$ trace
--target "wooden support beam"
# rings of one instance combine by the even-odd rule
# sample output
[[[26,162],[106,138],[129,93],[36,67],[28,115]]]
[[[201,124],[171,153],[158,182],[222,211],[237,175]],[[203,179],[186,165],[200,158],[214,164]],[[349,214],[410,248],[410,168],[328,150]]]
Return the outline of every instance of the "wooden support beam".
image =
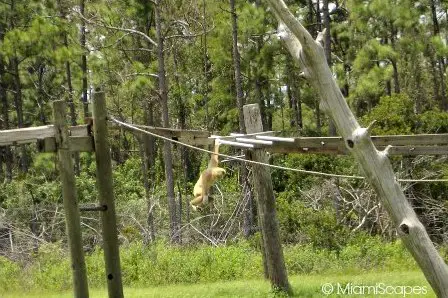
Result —
[[[186,130],[167,128],[148,126],[143,125],[133,124],[133,126],[143,129],[149,132],[169,138],[178,141],[188,144],[198,146],[208,145],[213,143],[213,141],[209,139],[210,133],[206,131],[196,130]],[[120,127],[118,126],[112,126],[115,127]]]
[[[46,138],[37,140],[37,148],[38,152],[57,152],[56,139],[55,137],[48,137]]]
[[[86,206],[80,206],[79,209],[81,211],[105,211],[107,210],[107,206],[88,205],[84,205]]]
[[[390,156],[391,155],[414,156],[417,155],[448,155],[448,146],[391,146],[388,152]],[[381,151],[385,149],[385,146],[381,146],[376,148]]]
[[[407,146],[430,145],[448,145],[448,134],[419,134],[417,135],[392,135],[376,136],[372,136],[371,139],[376,146],[385,146],[389,145],[398,146]]]
[[[290,146],[283,144],[279,144],[275,142],[272,146],[266,146],[265,148],[268,152],[273,153],[290,153],[313,154],[326,154],[343,155],[350,154],[349,150],[343,145],[339,146],[306,147],[300,147]],[[391,155],[413,156],[418,155],[448,155],[448,146],[391,146],[388,154]],[[377,146],[376,149],[380,151],[384,150],[386,146]]]
[[[30,143],[36,142],[39,139],[44,139],[50,137],[54,137],[56,133],[54,125],[47,125],[45,126],[33,127],[16,129],[6,130],[0,131],[0,146],[15,145]]]
[[[69,133],[71,137],[79,137],[90,136],[91,134],[91,125],[79,125],[77,126],[73,126],[69,127]]]
[[[65,101],[53,101],[54,122],[55,121],[56,142],[58,150],[58,158],[60,174],[62,185],[62,191],[65,214],[65,219],[71,258],[71,267],[73,276],[75,298],[84,298],[89,297],[86,268],[83,249],[80,222],[80,216],[78,208],[77,195],[73,163],[71,154],[69,147],[68,129],[66,125],[66,106]]]
[[[93,129],[94,133],[95,151],[97,170],[96,168],[97,186],[100,206],[105,206],[106,210],[101,213],[104,256],[106,265],[106,276],[108,288],[108,294],[110,298],[123,298],[123,293],[122,280],[120,264],[119,249],[117,230],[115,206],[114,199],[113,184],[111,160],[110,147],[108,139],[107,116],[106,104],[104,92],[96,91],[93,97],[93,110],[94,124]]]
[[[276,133],[276,131],[261,131],[263,132],[251,133],[244,134],[238,133],[230,133],[230,135],[228,136],[210,135],[209,137],[210,139],[214,139],[218,138],[221,140],[234,140],[238,137],[242,137],[249,138],[261,136],[266,135],[271,135]]]
[[[73,137],[71,136],[68,138],[69,142],[69,148],[70,152],[94,152],[94,142],[93,137],[89,136],[82,136],[78,137],[78,136]],[[37,140],[37,148],[39,152],[56,152],[57,148],[56,147],[56,139],[53,137],[48,137],[48,138]]]
[[[259,222],[261,226],[264,251],[264,255],[266,262],[268,273],[267,275],[271,282],[273,288],[280,289],[286,292],[291,292],[286,270],[280,238],[278,221],[276,213],[275,200],[271,176],[269,168],[258,164],[252,165],[253,173],[254,188],[257,200],[259,218]],[[243,106],[244,119],[247,133],[256,133],[262,131],[262,124],[260,111],[257,104],[252,104]],[[254,149],[249,154],[252,160],[263,163],[268,163],[268,157],[266,153],[263,149]]]
[[[0,130],[0,146],[11,146],[32,143],[48,138],[54,138],[56,135],[55,125],[47,125],[45,126],[31,127],[25,128],[5,130]],[[89,125],[81,125],[77,126],[68,127],[68,135],[72,137],[85,137],[89,136]]]
[[[422,134],[418,135],[399,135],[371,136],[371,139],[376,146],[386,146],[390,145],[395,146],[409,146],[440,145],[448,145],[448,134]],[[346,146],[342,137],[306,137],[286,138],[286,140],[276,139],[278,137],[267,137],[256,137],[262,139],[276,141],[278,146],[285,145],[291,147],[297,146],[298,147],[331,147]],[[292,139],[294,140],[293,144],[286,145],[285,143],[292,143]]]
[[[69,136],[69,141],[70,151],[73,152],[93,152],[95,147],[94,146],[94,141],[93,137],[89,136],[74,136],[76,137],[71,136],[70,138]]]

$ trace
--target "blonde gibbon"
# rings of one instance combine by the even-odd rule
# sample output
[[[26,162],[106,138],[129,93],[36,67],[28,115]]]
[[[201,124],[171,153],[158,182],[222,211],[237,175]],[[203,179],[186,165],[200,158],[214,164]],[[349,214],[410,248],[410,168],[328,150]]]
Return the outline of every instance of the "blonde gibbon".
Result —
[[[225,169],[218,167],[218,158],[219,148],[220,144],[218,139],[215,139],[214,148],[214,152],[211,156],[207,169],[202,172],[199,178],[194,187],[193,193],[194,199],[190,201],[190,204],[194,210],[201,210],[203,206],[207,205],[210,199],[209,195],[210,189],[217,179],[221,178],[226,173]]]

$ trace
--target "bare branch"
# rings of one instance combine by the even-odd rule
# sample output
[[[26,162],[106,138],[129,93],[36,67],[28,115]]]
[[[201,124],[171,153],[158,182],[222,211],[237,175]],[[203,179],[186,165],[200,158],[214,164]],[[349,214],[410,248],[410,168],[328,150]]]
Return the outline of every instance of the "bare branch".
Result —
[[[134,29],[119,27],[117,27],[103,23],[94,22],[92,19],[88,19],[83,16],[78,10],[74,9],[72,11],[76,13],[79,17],[87,23],[93,25],[102,27],[113,30],[131,33],[132,34],[140,35],[141,36],[151,43],[152,45],[157,46],[157,43],[150,37],[146,34],[140,31]]]

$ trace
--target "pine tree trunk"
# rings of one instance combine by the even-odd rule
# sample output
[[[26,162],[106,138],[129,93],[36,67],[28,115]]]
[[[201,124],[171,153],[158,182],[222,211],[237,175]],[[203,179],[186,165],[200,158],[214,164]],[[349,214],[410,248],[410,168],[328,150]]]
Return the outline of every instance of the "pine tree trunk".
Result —
[[[269,80],[265,79],[267,80],[262,81],[264,82],[263,86],[265,89],[264,96],[265,94],[266,102],[266,112],[265,110],[266,116],[266,130],[271,131],[272,131],[273,121],[273,111],[274,113],[271,103],[271,95],[272,97],[271,90],[271,86]]]
[[[158,69],[159,91],[159,95],[161,100],[162,114],[162,126],[169,128],[168,91],[166,80],[165,66],[164,49],[164,38],[162,34],[162,21],[160,13],[162,1],[158,1],[155,10],[155,17],[156,31],[158,43],[157,51],[158,55]],[[174,189],[173,166],[171,145],[168,141],[164,141],[163,152],[163,156],[165,169],[165,173],[167,192],[168,207],[170,223],[170,241],[174,243],[178,243],[179,239],[177,234],[176,205]]]
[[[289,101],[289,107],[291,112],[290,123],[290,127],[297,130],[297,132],[301,132],[302,128],[302,114],[300,96],[300,90],[298,86],[298,80],[296,75],[297,73],[291,57],[288,53],[286,57],[286,62],[285,73],[287,84],[287,93]]]
[[[238,48],[238,30],[237,15],[235,5],[235,0],[230,0],[230,5],[232,24],[233,55],[233,62],[235,78],[235,83],[239,123],[239,132],[245,134],[246,132],[243,109],[244,103],[244,96],[242,88],[242,80],[240,60],[241,60]],[[253,219],[253,210],[249,208],[251,204],[246,204],[243,212],[243,233],[245,237],[249,237],[252,233]],[[242,187],[242,197],[244,201],[250,194],[250,185],[248,179],[248,171],[245,164],[243,163],[240,168],[240,176]],[[252,199],[249,196],[248,201]]]
[[[433,68],[436,68],[435,72],[438,72],[438,77],[440,84],[440,92],[437,97],[441,96],[440,97],[440,106],[443,111],[448,111],[448,99],[446,94],[445,71],[445,62],[443,57],[436,57],[435,60],[438,61],[437,66],[433,64]],[[433,24],[433,36],[440,36],[440,28],[437,16],[436,0],[430,0],[430,4]],[[437,54],[434,55],[437,56]]]
[[[395,59],[392,59],[391,63],[393,68],[393,74],[394,88],[394,92],[397,94],[401,93],[400,92],[400,86],[398,69],[397,62]],[[391,38],[390,38],[392,47],[395,51],[396,44],[395,46],[396,41],[396,37],[397,33],[394,25],[392,22],[390,26],[391,28]]]
[[[238,33],[237,16],[235,8],[235,0],[230,0],[231,15],[232,21],[232,28],[233,50],[233,59],[235,78],[235,86],[236,90],[237,104],[239,120],[239,125],[240,133],[245,133],[244,114],[243,116],[244,97],[242,87],[242,81],[240,61],[240,54],[238,48]]]
[[[72,82],[71,66],[68,60],[65,63],[65,67],[67,86],[67,104],[69,108],[70,114],[70,122],[72,126],[77,126],[77,121],[76,108],[74,103],[73,96],[74,92]],[[67,23],[67,9],[65,1],[59,0],[57,2],[62,19]],[[74,169],[75,175],[79,175],[80,169],[80,165],[79,152],[76,152],[73,154],[74,158]],[[62,40],[65,47],[69,47],[68,39],[68,35],[67,31],[62,31]]]
[[[260,107],[260,111],[262,119],[263,128],[267,130],[267,122],[266,107],[264,98],[262,90],[262,77],[257,73],[255,78],[254,95]]]
[[[262,119],[263,128],[266,129],[267,127],[267,123],[266,106],[262,90],[263,82],[263,78],[260,65],[256,65],[256,67],[254,70],[255,83],[254,90],[255,101],[259,103],[260,111]],[[256,38],[256,47],[257,55],[261,55],[262,41],[262,36]]]
[[[324,49],[326,60],[330,68],[332,67],[331,50],[331,28],[330,24],[329,5],[329,1],[327,0],[323,0],[323,28],[325,29],[324,42]],[[336,128],[334,123],[330,118],[329,121],[329,136],[335,136],[337,135]]]
[[[10,65],[12,70],[13,78],[14,99],[14,103],[16,111],[17,117],[17,128],[24,128],[24,123],[23,108],[21,79],[20,78],[18,57],[14,57],[10,59]],[[23,173],[25,173],[28,171],[29,163],[29,159],[25,144],[20,147],[21,153],[21,159],[20,168]]]
[[[203,33],[203,63],[204,79],[203,98],[205,109],[205,127],[206,125],[208,132],[210,129],[209,125],[210,126],[208,106],[209,81],[210,62],[208,57],[207,48],[207,23],[206,6],[206,2],[207,1],[203,0],[203,21],[202,25]]]
[[[445,73],[445,66],[444,61],[442,57],[439,58],[438,68],[439,72],[441,94],[440,106],[441,110],[446,111],[448,111],[448,99],[446,93]]]
[[[44,125],[47,125],[47,121],[44,108],[45,103],[44,98],[44,94],[43,87],[44,89],[43,83],[43,79],[45,71],[45,65],[42,61],[38,61],[37,65],[38,83],[37,85],[38,89],[37,96],[37,100],[39,107],[39,118],[40,122]]]
[[[3,57],[0,56],[0,91],[1,113],[2,119],[1,124],[1,128],[6,130],[10,128],[9,125],[9,105],[7,95],[8,84],[5,80],[5,66],[3,63]],[[5,165],[4,178],[5,182],[12,182],[12,154],[10,146],[6,146],[4,147],[0,147],[1,153],[2,163],[3,161]]]
[[[178,111],[177,109],[178,118],[180,129],[185,130],[186,128],[186,108],[181,90],[181,86],[179,77],[178,60],[178,49],[173,49],[174,80],[177,90],[175,99],[177,103]],[[177,227],[179,238],[179,242],[182,242],[182,232],[181,228],[182,222],[182,197],[180,183],[178,183],[178,204],[177,221],[178,227]],[[179,148],[181,155],[181,164],[183,168],[184,179],[186,183],[188,178],[189,160],[187,149],[184,145]],[[186,184],[185,184],[183,188],[187,194]],[[188,206],[187,211],[190,207]]]
[[[151,190],[150,179],[148,173],[149,173],[148,164],[148,157],[145,151],[145,142],[140,138],[145,138],[146,135],[142,135],[139,139],[139,149],[141,159],[142,175],[145,192],[145,195],[148,212],[147,213],[147,218],[146,222],[148,231],[148,233],[145,238],[146,243],[152,243],[155,239],[155,232],[153,212],[153,203],[151,199]]]
[[[83,106],[83,115],[85,120],[89,116],[88,107],[88,77],[87,60],[87,56],[88,50],[86,46],[86,23],[84,19],[81,19],[80,36],[80,44],[82,48],[83,52],[81,59],[82,83],[82,96],[81,98]],[[83,17],[85,17],[85,0],[80,0],[80,12]]]
[[[147,135],[142,135],[142,147],[143,162],[142,167],[146,174],[143,178],[145,185],[145,190],[147,202],[147,216],[146,221],[147,227],[149,231],[149,241],[155,241],[156,231],[154,221],[153,203],[151,199],[151,195],[150,193],[152,186],[150,182],[154,180],[155,174],[156,146],[154,137]],[[144,114],[145,124],[149,126],[154,126],[153,107],[153,102],[149,100],[144,103]]]

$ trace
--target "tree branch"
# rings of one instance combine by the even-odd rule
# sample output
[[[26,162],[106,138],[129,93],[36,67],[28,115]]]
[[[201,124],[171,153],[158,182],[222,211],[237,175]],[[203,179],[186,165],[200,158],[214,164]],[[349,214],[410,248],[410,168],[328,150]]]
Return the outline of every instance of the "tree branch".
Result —
[[[83,16],[78,10],[74,9],[72,10],[83,20],[87,23],[93,25],[98,26],[109,29],[118,31],[127,32],[129,33],[138,35],[144,38],[153,45],[157,47],[157,43],[150,37],[146,34],[140,31],[134,29],[119,27],[117,27],[103,23],[100,23],[92,21],[92,19],[88,19]]]

